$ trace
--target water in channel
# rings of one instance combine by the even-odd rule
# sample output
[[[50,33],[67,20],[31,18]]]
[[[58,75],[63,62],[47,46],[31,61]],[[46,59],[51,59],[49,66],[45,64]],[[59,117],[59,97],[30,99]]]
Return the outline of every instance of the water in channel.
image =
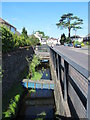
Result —
[[[46,119],[50,120],[54,120],[54,116],[55,108],[54,99],[53,90],[43,89],[36,89],[36,92],[31,93],[27,93],[24,97],[22,101],[22,104],[19,115],[19,118],[25,120],[48,120]],[[49,62],[42,61],[40,65],[39,65],[37,69],[40,70],[43,68],[45,69],[43,73],[42,79],[50,79],[51,81],[51,75],[50,71]]]

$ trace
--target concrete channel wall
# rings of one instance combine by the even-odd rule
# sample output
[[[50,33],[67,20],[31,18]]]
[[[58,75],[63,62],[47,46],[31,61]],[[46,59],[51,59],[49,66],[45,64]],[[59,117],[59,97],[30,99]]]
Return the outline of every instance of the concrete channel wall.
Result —
[[[26,56],[31,57],[31,56],[34,52],[33,48],[31,47],[27,48],[22,48],[14,52],[8,53],[9,54],[4,54],[2,57],[2,66],[3,74],[2,83],[2,87],[3,95],[6,93],[13,84],[14,83],[18,81],[20,81],[19,75],[23,72],[27,65]]]
[[[65,57],[67,56],[62,55],[62,53],[55,51],[51,46],[50,48],[50,58],[51,66],[52,76],[55,83],[55,90],[54,88],[56,106],[57,110],[60,115],[77,117],[80,118],[89,118],[90,120],[90,80],[88,78],[88,74],[87,76],[88,71],[84,69],[80,66],[68,58]]]

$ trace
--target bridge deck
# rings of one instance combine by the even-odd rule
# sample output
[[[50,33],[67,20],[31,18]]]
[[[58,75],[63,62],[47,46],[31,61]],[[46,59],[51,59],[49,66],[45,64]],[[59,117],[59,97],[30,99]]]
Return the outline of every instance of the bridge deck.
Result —
[[[47,45],[44,45],[40,46],[36,46],[35,50],[34,50],[36,55],[40,57],[40,59],[49,59],[50,55],[49,48],[48,49]]]
[[[24,79],[23,81],[23,85],[27,88],[32,88],[37,89],[35,88],[46,89],[50,89],[54,90],[54,81],[50,80],[43,79],[39,80],[29,80],[31,79],[27,80],[29,79]]]
[[[48,52],[43,52],[35,51],[35,54],[43,58],[45,57],[45,58],[49,57],[48,58],[50,57],[50,53]]]

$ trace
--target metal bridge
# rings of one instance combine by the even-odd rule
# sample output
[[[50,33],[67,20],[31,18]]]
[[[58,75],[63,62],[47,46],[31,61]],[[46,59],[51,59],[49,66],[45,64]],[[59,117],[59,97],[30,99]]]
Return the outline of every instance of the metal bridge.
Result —
[[[29,79],[25,79],[22,81],[24,86],[27,88],[41,89],[50,89],[54,90],[54,81],[50,80],[43,79],[39,80],[29,80],[31,79],[27,80]]]

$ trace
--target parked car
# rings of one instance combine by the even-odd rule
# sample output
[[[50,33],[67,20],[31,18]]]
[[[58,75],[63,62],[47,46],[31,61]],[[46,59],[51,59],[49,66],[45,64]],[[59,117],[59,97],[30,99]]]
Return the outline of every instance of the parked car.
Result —
[[[74,47],[77,48],[81,48],[81,44],[75,44]]]
[[[64,46],[68,46],[68,44],[66,43],[64,43]]]
[[[60,46],[61,45],[57,43],[56,46]]]
[[[73,44],[71,43],[68,44],[69,47],[73,47]]]

